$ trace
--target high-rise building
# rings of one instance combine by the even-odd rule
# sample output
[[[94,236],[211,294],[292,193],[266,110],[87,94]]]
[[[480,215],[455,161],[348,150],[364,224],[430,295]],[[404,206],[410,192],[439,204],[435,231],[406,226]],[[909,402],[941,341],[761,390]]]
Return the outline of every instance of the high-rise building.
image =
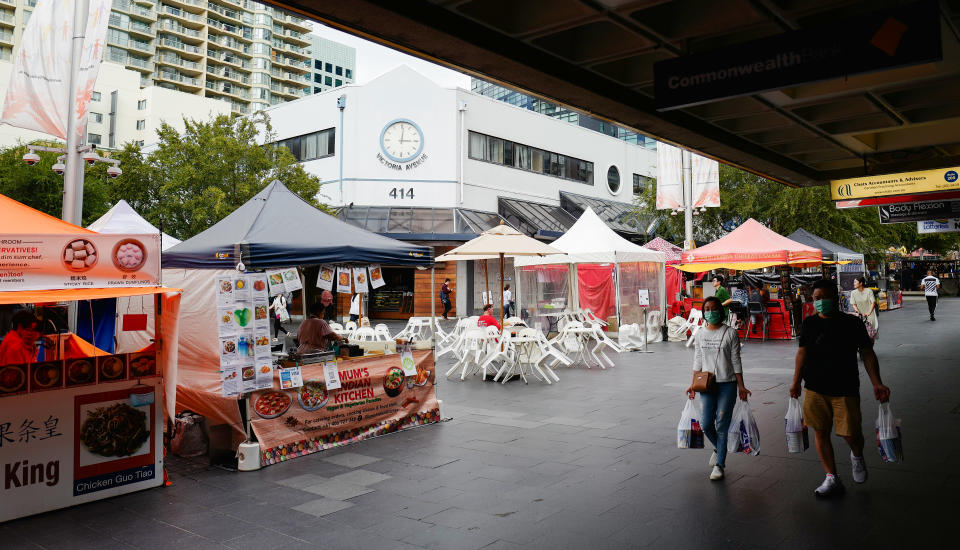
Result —
[[[471,78],[471,89],[475,93],[567,122],[608,135],[612,137],[650,149],[656,149],[656,141],[652,138],[642,135],[623,127],[585,114],[534,96],[477,78]]]
[[[249,113],[313,93],[310,21],[255,1],[245,0],[114,0],[103,61],[116,63],[139,72],[142,87],[154,85],[229,102],[234,112]],[[0,0],[0,60],[11,60],[37,0]]]
[[[337,87],[353,83],[356,77],[356,50],[352,47],[311,34],[312,71],[313,93],[319,93]]]

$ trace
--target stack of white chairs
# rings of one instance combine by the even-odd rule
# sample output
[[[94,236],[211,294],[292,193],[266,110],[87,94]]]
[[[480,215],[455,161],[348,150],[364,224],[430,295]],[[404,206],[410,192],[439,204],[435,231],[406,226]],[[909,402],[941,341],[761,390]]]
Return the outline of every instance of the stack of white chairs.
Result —
[[[389,328],[386,324],[380,323],[373,327],[376,335],[376,340],[381,341],[389,341],[393,339],[390,333]]]
[[[485,359],[490,350],[490,341],[494,339],[487,330],[487,327],[480,327],[475,325],[466,329],[458,341],[460,359],[445,373],[448,378],[459,369],[461,373],[461,380],[465,379],[467,372],[473,373],[483,368]],[[495,336],[500,336],[498,331]]]

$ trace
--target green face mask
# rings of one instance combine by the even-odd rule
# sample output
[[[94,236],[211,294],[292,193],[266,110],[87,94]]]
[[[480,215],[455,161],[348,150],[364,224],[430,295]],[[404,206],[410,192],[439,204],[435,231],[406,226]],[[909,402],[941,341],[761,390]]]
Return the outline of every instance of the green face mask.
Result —
[[[821,299],[814,301],[814,307],[818,313],[828,315],[834,312],[834,299]]]
[[[723,313],[720,311],[713,310],[704,312],[704,317],[708,323],[713,324],[720,324],[723,319]]]

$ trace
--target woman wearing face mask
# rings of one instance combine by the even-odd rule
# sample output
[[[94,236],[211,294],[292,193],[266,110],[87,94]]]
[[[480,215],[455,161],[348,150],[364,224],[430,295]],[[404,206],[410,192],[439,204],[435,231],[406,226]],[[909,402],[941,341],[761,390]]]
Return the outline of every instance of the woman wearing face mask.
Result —
[[[727,432],[737,396],[744,400],[752,393],[744,386],[740,354],[740,341],[736,330],[723,324],[725,319],[725,312],[721,301],[715,297],[709,297],[704,300],[703,311],[707,326],[696,333],[693,371],[713,372],[717,380],[710,392],[701,392],[701,426],[705,435],[715,448],[708,463],[712,468],[709,478],[714,481],[723,479],[727,449]],[[693,400],[695,393],[692,385],[685,390],[689,398]]]
[[[865,287],[866,280],[862,276],[855,279],[855,288],[851,293],[851,303],[856,311],[873,330],[873,334],[872,339],[875,340],[878,333],[878,320],[876,312],[876,302],[873,291]]]

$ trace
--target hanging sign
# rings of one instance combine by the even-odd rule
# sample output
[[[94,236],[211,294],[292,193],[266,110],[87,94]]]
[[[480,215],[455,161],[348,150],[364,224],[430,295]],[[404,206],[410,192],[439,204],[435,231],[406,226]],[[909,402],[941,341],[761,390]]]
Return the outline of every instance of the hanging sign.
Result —
[[[369,292],[366,267],[356,267],[352,269],[353,276],[353,280],[355,292],[360,293],[365,293]]]
[[[373,264],[368,266],[369,272],[370,285],[372,289],[376,289],[381,287],[385,285],[385,281],[384,281],[381,268],[379,264]]]
[[[832,200],[837,201],[874,197],[903,195],[917,193],[927,193],[948,191],[960,189],[960,166],[954,166],[940,169],[900,173],[835,180],[830,182]]]
[[[960,232],[960,218],[951,218],[949,219],[917,221],[917,230],[919,234],[941,233]]]
[[[934,201],[914,202],[901,204],[879,205],[878,210],[881,224],[887,224],[928,220],[943,219],[953,217],[960,217],[960,199],[951,201]]]
[[[339,267],[337,269],[337,292],[340,293],[350,294],[352,292],[351,279],[351,271],[349,268]]]
[[[647,307],[650,305],[649,300],[649,289],[638,289],[638,305],[643,307]]]
[[[267,280],[271,274],[236,274],[235,275],[216,277],[218,342],[220,361],[221,389],[223,397],[231,397],[272,386],[273,378],[268,297],[267,292]]]
[[[335,274],[335,267],[328,265],[321,265],[319,269],[317,282],[316,283],[317,288],[329,291],[333,289]]]

